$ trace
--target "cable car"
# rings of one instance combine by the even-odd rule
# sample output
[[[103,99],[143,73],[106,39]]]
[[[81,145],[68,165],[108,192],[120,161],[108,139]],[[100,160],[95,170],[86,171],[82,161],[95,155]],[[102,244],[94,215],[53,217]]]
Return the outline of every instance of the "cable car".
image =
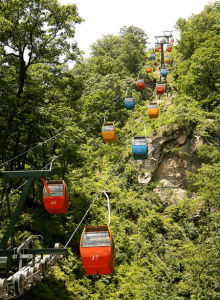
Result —
[[[150,59],[153,60],[155,60],[155,54],[153,53],[150,54]]]
[[[149,103],[148,108],[148,114],[149,118],[158,118],[159,109],[158,108],[157,103]]]
[[[132,140],[132,150],[134,159],[139,160],[143,160],[147,159],[148,153],[148,144],[147,140],[145,136],[134,136]]]
[[[167,55],[165,58],[164,56],[164,62],[165,64],[169,64],[170,63],[170,59]]]
[[[82,233],[80,243],[80,254],[84,269],[87,275],[97,275],[110,274],[113,272],[115,260],[114,245],[113,240],[109,226],[106,225],[102,226],[85,226]]]
[[[68,211],[69,205],[69,200],[67,188],[66,183],[62,180],[50,180],[46,182],[46,184],[49,189],[48,190],[44,184],[43,193],[43,200],[44,206],[46,210],[49,214],[58,214],[65,213]]]
[[[116,134],[115,130],[114,125],[113,123],[104,123],[102,127],[102,133],[101,131],[102,137],[105,143],[111,143],[115,141],[116,139]]]
[[[134,109],[135,104],[134,97],[126,97],[124,101],[125,107],[128,109]]]
[[[146,72],[147,73],[151,73],[152,72],[152,68],[151,65],[146,65],[146,70],[145,68]]]
[[[169,43],[166,47],[166,51],[169,52],[171,52],[172,47]]]
[[[156,51],[154,52],[159,52],[159,48],[158,45],[156,45],[154,50]]]
[[[161,67],[161,76],[166,77],[167,75],[167,68],[163,67],[162,69]]]
[[[163,94],[165,90],[165,87],[163,83],[157,83],[156,86],[156,93],[159,94]]]
[[[139,90],[143,90],[144,88],[144,79],[138,79],[137,82],[137,86]]]

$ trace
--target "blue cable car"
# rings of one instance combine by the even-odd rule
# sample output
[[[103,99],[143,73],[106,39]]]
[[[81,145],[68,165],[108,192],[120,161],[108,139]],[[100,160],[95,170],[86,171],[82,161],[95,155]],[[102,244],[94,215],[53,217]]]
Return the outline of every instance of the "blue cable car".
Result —
[[[124,104],[127,110],[128,109],[129,110],[134,109],[135,104],[134,97],[126,97],[124,101]]]
[[[148,155],[148,144],[147,140],[145,136],[134,136],[132,140],[132,150],[134,159],[139,160],[143,160],[147,159]]]
[[[153,53],[150,54],[150,59],[153,60],[155,60],[155,54]]]
[[[167,68],[161,68],[161,76],[166,77],[167,75]]]

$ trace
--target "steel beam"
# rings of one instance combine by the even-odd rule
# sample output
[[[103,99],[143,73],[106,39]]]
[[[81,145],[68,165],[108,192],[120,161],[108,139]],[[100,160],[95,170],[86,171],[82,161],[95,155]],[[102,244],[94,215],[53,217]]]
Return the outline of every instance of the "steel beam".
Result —
[[[34,179],[33,177],[30,177],[27,181],[24,187],[21,197],[18,202],[17,206],[11,218],[8,226],[1,240],[0,244],[0,248],[6,248],[8,240],[14,228],[14,226],[23,207],[27,197],[29,193],[29,191]]]
[[[37,254],[35,255],[40,254],[38,255],[44,254],[61,255],[68,256],[68,248],[42,248],[40,249],[24,249],[22,252],[22,253],[27,254]]]

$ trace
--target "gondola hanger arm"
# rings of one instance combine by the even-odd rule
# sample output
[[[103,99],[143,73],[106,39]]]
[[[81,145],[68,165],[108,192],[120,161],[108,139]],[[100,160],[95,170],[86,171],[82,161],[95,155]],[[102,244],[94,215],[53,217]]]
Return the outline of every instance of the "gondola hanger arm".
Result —
[[[146,139],[146,128],[145,123],[142,119],[142,122],[144,126],[144,133]]]
[[[106,110],[104,114],[104,125],[105,123],[106,115],[109,110]]]
[[[50,189],[46,182],[44,178],[41,178],[42,181],[49,195],[51,193]]]
[[[108,218],[109,216],[108,227],[110,225],[111,219],[110,206],[110,202],[109,197],[106,191],[102,191],[105,195],[107,199],[108,203]]]

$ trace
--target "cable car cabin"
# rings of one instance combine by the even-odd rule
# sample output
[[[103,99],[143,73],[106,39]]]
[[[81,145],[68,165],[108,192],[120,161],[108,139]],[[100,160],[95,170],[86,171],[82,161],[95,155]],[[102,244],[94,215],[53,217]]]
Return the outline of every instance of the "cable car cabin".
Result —
[[[134,97],[126,97],[124,101],[124,102],[126,109],[134,109],[135,104]]]
[[[138,79],[137,82],[137,86],[139,90],[143,90],[144,88],[144,79]]]
[[[150,54],[150,59],[153,60],[155,60],[155,54],[153,53]]]
[[[137,137],[133,137],[132,142],[132,150],[134,159],[139,160],[143,160],[147,159],[148,153],[148,143],[146,138],[144,137],[146,136],[135,136]]]
[[[152,68],[151,65],[146,65],[146,73],[151,73],[152,72]]]
[[[46,210],[49,214],[58,214],[65,213],[68,211],[69,205],[69,200],[67,188],[66,183],[62,180],[50,180],[46,182],[50,190],[50,194],[48,192],[45,186],[44,185],[43,192],[43,200],[44,206]]]
[[[164,94],[165,90],[165,87],[163,83],[157,83],[156,86],[156,93],[159,94]]]
[[[166,77],[167,75],[167,69],[165,68],[161,68],[161,76]]]
[[[154,48],[155,52],[159,52],[159,47],[157,46],[155,46],[155,50]]]
[[[172,46],[168,44],[166,47],[166,51],[169,52],[171,52]]]
[[[158,118],[159,109],[158,108],[157,103],[150,103],[148,107],[148,114],[149,118]]]
[[[170,62],[170,58],[166,56],[165,58],[164,56],[164,62],[165,64],[169,64]]]
[[[85,226],[81,236],[80,245],[80,254],[84,269],[87,275],[97,275],[110,274],[113,272],[115,260],[114,248],[113,239],[110,230],[109,226],[105,225],[106,226]]]
[[[101,131],[102,137],[105,143],[111,143],[115,141],[116,139],[116,134],[115,130],[114,125],[113,123],[105,123],[102,127],[102,133]]]

